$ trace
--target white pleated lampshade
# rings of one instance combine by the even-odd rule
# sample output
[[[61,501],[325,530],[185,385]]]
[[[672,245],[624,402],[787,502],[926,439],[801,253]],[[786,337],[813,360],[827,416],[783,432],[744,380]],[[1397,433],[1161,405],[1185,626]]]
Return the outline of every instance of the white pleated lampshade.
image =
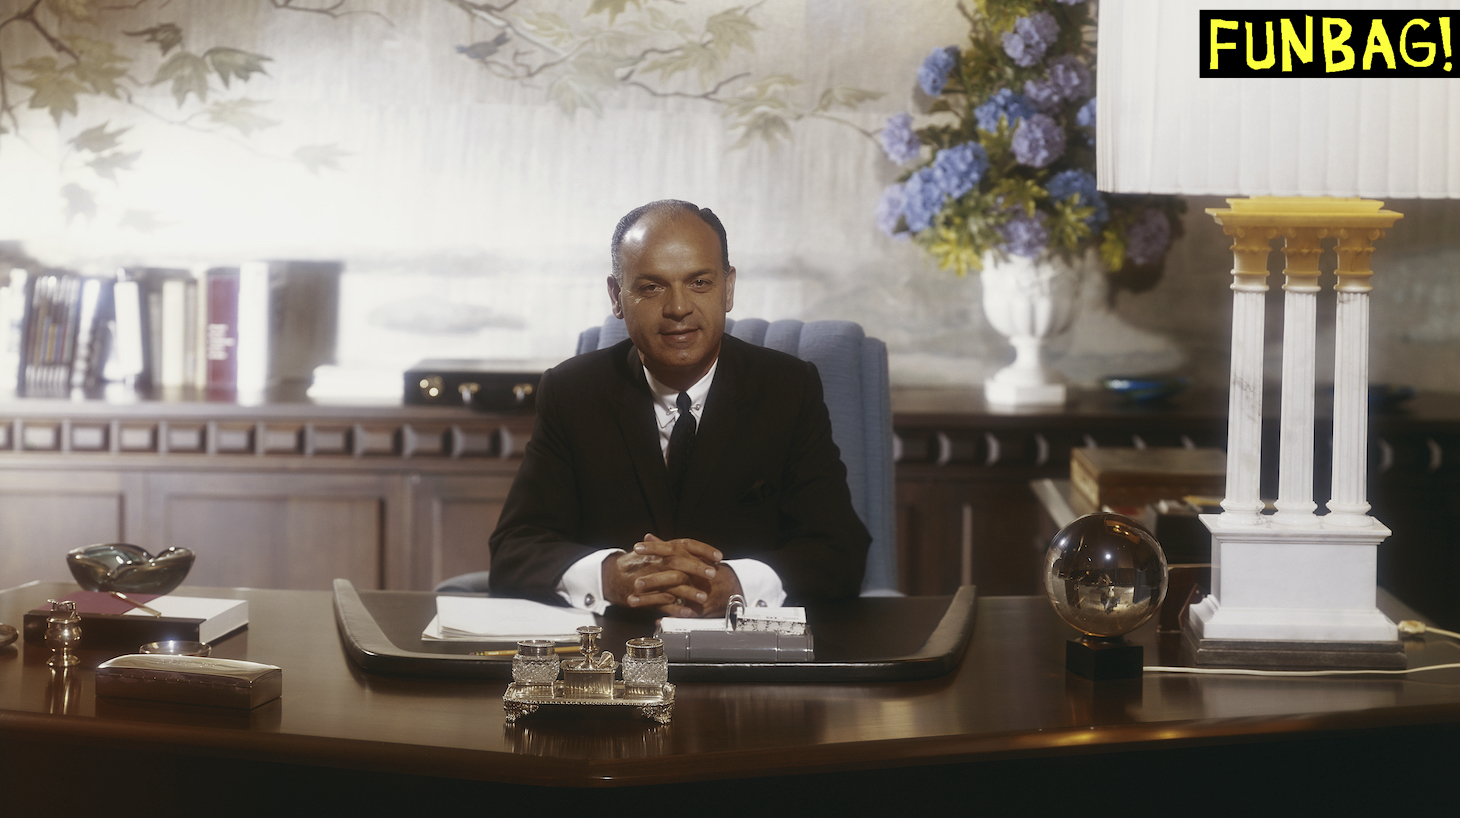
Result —
[[[1360,0],[1233,2],[1218,0],[1102,0],[1099,11],[1097,147],[1098,187],[1110,192],[1206,195],[1460,198],[1460,53],[1455,54],[1455,78],[1200,78],[1200,10],[1264,9],[1309,11],[1316,16],[1353,10],[1434,11],[1460,8],[1460,2]],[[1353,32],[1354,43],[1362,53],[1366,31]],[[1460,38],[1460,14],[1455,15],[1452,37]]]

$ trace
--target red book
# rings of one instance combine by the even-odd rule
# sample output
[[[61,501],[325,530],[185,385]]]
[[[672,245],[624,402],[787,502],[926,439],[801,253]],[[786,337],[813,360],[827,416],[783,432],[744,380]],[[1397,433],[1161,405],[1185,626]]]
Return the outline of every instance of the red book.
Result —
[[[210,391],[232,392],[237,388],[238,370],[237,350],[238,340],[239,272],[237,268],[214,268],[207,271],[205,278],[207,315],[205,344],[206,364],[206,388]]]

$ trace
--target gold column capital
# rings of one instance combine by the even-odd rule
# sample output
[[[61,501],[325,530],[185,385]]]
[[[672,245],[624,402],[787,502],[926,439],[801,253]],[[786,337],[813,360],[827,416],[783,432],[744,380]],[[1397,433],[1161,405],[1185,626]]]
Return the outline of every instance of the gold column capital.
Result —
[[[1269,242],[1280,233],[1276,227],[1260,225],[1235,225],[1223,224],[1223,233],[1233,238],[1232,247],[1234,265],[1232,272],[1234,280],[1231,286],[1233,290],[1251,292],[1265,292],[1268,288],[1266,281],[1268,275],[1267,260],[1272,248]]]
[[[1335,249],[1337,261],[1335,289],[1340,292],[1368,292],[1372,290],[1371,279],[1373,273],[1370,262],[1374,249],[1373,243],[1384,236],[1385,231],[1380,228],[1342,228],[1335,233],[1338,239]]]
[[[1265,291],[1267,241],[1278,235],[1284,236],[1287,262],[1285,290],[1316,291],[1317,263],[1320,254],[1316,246],[1326,236],[1337,236],[1338,280],[1335,286],[1340,292],[1366,292],[1371,289],[1369,259],[1373,251],[1372,243],[1380,238],[1403,214],[1383,209],[1383,202],[1358,198],[1328,197],[1281,197],[1259,196],[1245,199],[1228,199],[1229,208],[1210,208],[1206,210],[1223,228],[1224,233],[1234,237],[1233,250],[1235,260],[1233,289],[1245,291]]]
[[[1284,240],[1283,252],[1286,260],[1284,291],[1316,293],[1320,288],[1317,282],[1319,274],[1319,261],[1323,251],[1322,242],[1331,232],[1327,227],[1289,226],[1280,229]]]

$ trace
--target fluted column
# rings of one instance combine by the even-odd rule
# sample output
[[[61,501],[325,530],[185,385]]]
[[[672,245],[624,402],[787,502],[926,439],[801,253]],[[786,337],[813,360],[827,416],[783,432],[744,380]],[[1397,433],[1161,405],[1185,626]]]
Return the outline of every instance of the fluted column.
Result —
[[[1338,231],[1336,285],[1337,296],[1333,430],[1333,456],[1332,489],[1326,522],[1339,525],[1368,526],[1375,522],[1367,513],[1370,507],[1366,500],[1369,301],[1371,270],[1369,264],[1374,242],[1385,233],[1379,229],[1350,228]]]
[[[1267,264],[1271,239],[1278,234],[1274,228],[1224,225],[1224,233],[1233,237],[1233,314],[1226,485],[1222,519],[1229,524],[1256,525],[1260,520],[1261,421],[1262,417],[1264,322]]]
[[[1317,521],[1313,496],[1315,362],[1316,358],[1316,298],[1318,289],[1320,242],[1328,233],[1326,229],[1307,227],[1284,228],[1285,284],[1281,421],[1279,455],[1279,488],[1274,522],[1289,525],[1314,525]]]

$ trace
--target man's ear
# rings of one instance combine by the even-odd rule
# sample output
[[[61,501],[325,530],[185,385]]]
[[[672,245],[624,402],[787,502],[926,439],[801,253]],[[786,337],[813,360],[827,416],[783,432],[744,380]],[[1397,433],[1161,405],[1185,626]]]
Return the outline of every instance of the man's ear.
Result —
[[[624,317],[621,301],[621,289],[617,280],[614,276],[610,275],[607,279],[607,289],[611,304],[611,310],[614,317],[621,319]]]
[[[734,297],[734,288],[736,277],[736,271],[733,266],[728,269],[725,280],[726,303],[725,310],[728,314],[733,307]]]

